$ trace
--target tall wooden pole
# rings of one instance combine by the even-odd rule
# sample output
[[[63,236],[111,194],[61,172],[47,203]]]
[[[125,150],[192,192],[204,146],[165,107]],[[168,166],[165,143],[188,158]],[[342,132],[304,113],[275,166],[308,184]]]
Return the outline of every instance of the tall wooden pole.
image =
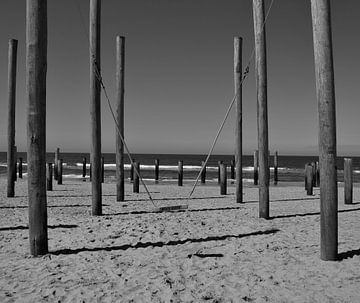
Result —
[[[155,183],[158,183],[159,179],[159,159],[155,159]]]
[[[178,186],[183,186],[183,161],[181,160],[179,161],[178,162]]]
[[[46,177],[46,83],[47,61],[47,0],[27,0],[26,19],[26,93],[28,106],[27,107],[27,151],[28,173],[29,226],[30,253],[35,256],[48,253],[47,216]]]
[[[15,197],[15,183],[14,185],[16,171],[14,168],[15,157],[14,153],[15,139],[15,113],[16,91],[16,79],[17,57],[17,49],[18,41],[13,39],[9,40],[8,57],[8,140],[7,163],[7,197]]]
[[[124,201],[125,192],[124,181],[124,147],[122,142],[121,137],[124,138],[124,83],[125,61],[125,37],[117,36],[116,39],[116,90],[117,112],[116,143],[116,179],[117,201]]]
[[[258,133],[259,165],[259,217],[267,219],[269,218],[269,181],[268,150],[268,125],[267,102],[267,74],[266,51],[266,44],[264,4],[264,0],[253,0],[254,29],[255,37],[255,49],[257,96],[257,111]]]
[[[134,170],[136,169],[137,173],[134,173],[133,186],[133,192],[135,193],[139,193],[139,189],[140,177],[140,162],[133,162]]]
[[[203,166],[203,170],[201,174],[201,184],[205,184],[206,182],[206,170],[205,161],[202,161],[201,166],[202,168]]]
[[[347,204],[352,204],[353,202],[353,172],[352,159],[350,158],[345,158],[344,161],[344,203]]]
[[[220,194],[222,195],[226,195],[227,193],[227,168],[226,164],[222,163],[220,165]]]
[[[330,0],[311,0],[311,4],[313,35],[314,46],[315,68],[316,86],[319,117],[319,155],[320,177],[321,181],[320,188],[320,209],[321,213],[320,217],[321,235],[321,260],[336,260],[338,248],[338,218],[337,214],[338,206],[337,178],[336,163],[336,116],[335,99],[334,76],[332,45]]]
[[[242,77],[242,37],[234,37],[234,81],[236,100],[236,116],[235,139],[235,154],[236,190],[235,188],[236,196],[236,203],[243,203],[242,169],[242,83],[241,85]]]
[[[90,45],[90,85],[91,131],[92,138],[91,153],[92,177],[91,181],[92,183],[92,215],[102,215],[102,190],[101,153],[101,109],[100,98],[101,88],[99,79],[100,69],[100,22],[101,0],[90,0]]]

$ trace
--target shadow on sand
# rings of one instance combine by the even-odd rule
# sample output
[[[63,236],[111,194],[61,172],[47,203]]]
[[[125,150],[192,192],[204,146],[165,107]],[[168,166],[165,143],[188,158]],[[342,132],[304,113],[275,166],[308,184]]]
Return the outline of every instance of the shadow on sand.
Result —
[[[284,215],[274,216],[269,218],[270,220],[274,219],[287,218],[297,217],[306,216],[311,216],[320,215],[320,212],[316,212],[314,213],[310,213],[298,214]],[[355,208],[357,209],[352,209],[338,210],[338,213],[352,212],[359,211],[360,209],[360,208]]]
[[[30,228],[27,226],[14,226],[12,227],[0,227],[0,231],[5,231],[22,230],[26,230]],[[49,229],[66,228],[76,228],[79,226],[77,225],[67,225],[59,224],[61,225],[49,226],[48,227]]]

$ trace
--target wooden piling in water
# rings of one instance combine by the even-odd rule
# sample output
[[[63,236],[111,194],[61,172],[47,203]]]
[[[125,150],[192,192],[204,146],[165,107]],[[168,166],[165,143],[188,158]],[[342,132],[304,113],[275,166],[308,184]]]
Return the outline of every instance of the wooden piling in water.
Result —
[[[18,170],[18,174],[19,178],[20,178],[24,177],[22,176],[23,170],[23,158],[21,157],[19,157]]]
[[[58,185],[62,185],[63,183],[63,159],[59,159],[57,164],[58,170],[58,180],[57,178]]]
[[[29,233],[30,251],[33,256],[42,255],[48,253],[47,214],[46,183],[46,82],[47,60],[47,0],[27,0],[26,5],[26,84],[27,110],[27,156],[29,216]]]
[[[275,151],[274,158],[274,185],[277,185],[278,183],[278,153],[279,152]]]
[[[57,180],[58,178],[58,169],[57,165],[58,161],[60,158],[60,149],[58,148],[56,148],[54,158],[54,180]]]
[[[7,161],[7,197],[15,197],[15,176],[16,172],[14,168],[15,157],[14,153],[15,139],[15,120],[16,98],[16,81],[17,59],[17,49],[18,41],[14,39],[10,39],[8,49],[8,138]]]
[[[205,161],[202,161],[201,163],[201,167],[203,167],[203,169],[201,173],[201,184],[205,184],[206,182],[206,170]]]
[[[101,8],[101,0],[90,0],[90,19],[89,17],[90,25],[90,35],[89,33],[90,41],[90,100],[91,132],[92,139],[91,152],[92,177],[91,181],[92,187],[92,215],[102,215],[102,182],[101,159],[101,93],[101,89],[99,76],[101,72],[100,63],[100,30]]]
[[[183,186],[183,162],[181,159],[178,163],[178,186]]]
[[[46,173],[47,181],[47,191],[52,191],[53,189],[53,185],[52,181],[53,175],[53,168],[52,163],[47,163],[47,175]]]
[[[231,165],[231,178],[236,180],[235,188],[236,200],[237,203],[243,203],[243,195],[242,172],[242,37],[235,37],[234,40],[234,90],[236,98],[236,114],[235,137],[235,156],[236,176],[234,176],[234,165]]]
[[[254,29],[255,37],[255,62],[257,94],[257,110],[258,132],[259,165],[259,217],[267,219],[269,218],[269,176],[268,153],[268,125],[267,102],[267,74],[266,51],[265,17],[264,8],[264,0],[253,0]]]
[[[313,166],[310,164],[309,163],[306,167],[306,173],[305,171],[306,177],[306,187],[307,195],[313,195],[313,175],[314,177],[313,170]]]
[[[85,178],[86,178],[86,169],[87,161],[86,157],[83,157],[82,166],[82,177]]]
[[[222,195],[226,195],[227,193],[227,169],[226,164],[222,163],[220,165],[220,194]]]
[[[133,192],[135,193],[139,193],[139,183],[140,167],[140,163],[138,162],[134,162],[134,166],[135,166],[138,173],[135,172],[134,174],[133,187]]]
[[[258,150],[256,150],[254,151],[253,160],[253,168],[254,172],[253,176],[254,180],[254,185],[258,185]]]
[[[347,204],[352,204],[353,202],[353,172],[352,159],[350,158],[345,158],[344,161],[344,203]]]
[[[159,179],[159,159],[155,159],[155,182],[158,183]]]
[[[319,118],[319,153],[320,177],[321,181],[320,188],[320,203],[321,255],[321,260],[336,260],[338,249],[338,217],[337,213],[338,209],[337,177],[336,164],[336,113],[335,100],[334,77],[332,45],[331,21],[330,0],[311,0],[312,23],[314,47],[315,67],[316,84]]]
[[[125,194],[125,190],[124,161],[124,146],[121,138],[124,138],[124,102],[125,64],[125,37],[117,36],[116,39],[116,104],[117,102],[116,121],[117,124],[116,129],[116,191],[117,201],[124,201]]]

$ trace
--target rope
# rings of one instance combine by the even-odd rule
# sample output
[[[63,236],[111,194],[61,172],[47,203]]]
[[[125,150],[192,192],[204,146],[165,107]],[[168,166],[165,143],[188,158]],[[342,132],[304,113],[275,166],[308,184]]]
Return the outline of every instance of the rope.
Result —
[[[219,128],[212,144],[205,160],[198,175],[192,188],[192,189],[189,194],[189,198],[191,197],[197,186],[201,175],[204,170],[213,151],[219,137],[228,117],[237,97],[238,93],[236,93],[233,98],[227,110],[224,118]],[[255,45],[254,47],[251,54],[242,77],[240,84],[241,86],[244,81],[249,73],[250,65],[253,58],[255,54]],[[261,31],[261,32],[264,30],[269,14],[274,2],[274,0],[272,0],[267,11],[263,24]]]

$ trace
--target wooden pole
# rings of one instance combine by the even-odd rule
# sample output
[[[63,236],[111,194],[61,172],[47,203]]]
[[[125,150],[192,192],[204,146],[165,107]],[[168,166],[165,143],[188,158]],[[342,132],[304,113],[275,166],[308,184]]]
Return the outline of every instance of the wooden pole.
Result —
[[[19,178],[22,178],[23,167],[22,166],[23,162],[23,158],[21,157],[19,157],[18,170],[18,174]]]
[[[124,178],[124,147],[122,142],[121,137],[124,138],[124,87],[125,59],[125,37],[117,36],[116,39],[116,97],[117,107],[116,118],[117,122],[116,131],[116,181],[117,201],[124,201],[125,191]]]
[[[91,134],[92,138],[91,151],[92,177],[92,215],[102,215],[102,187],[101,183],[102,179],[101,164],[101,96],[100,98],[101,89],[100,82],[98,77],[101,71],[100,64],[100,30],[101,8],[101,0],[90,0],[90,47],[90,93],[91,113],[90,111],[91,119]]]
[[[258,132],[259,165],[259,217],[267,219],[269,218],[269,176],[268,153],[268,125],[267,102],[267,74],[266,51],[266,41],[265,26],[264,22],[265,18],[264,11],[264,0],[253,0],[254,27],[255,39],[256,82],[257,86],[257,110]]]
[[[306,167],[306,187],[307,195],[313,195],[313,175],[314,177],[313,170],[313,166],[310,164],[309,163]]]
[[[178,186],[183,186],[183,162],[181,159],[178,163]]]
[[[13,173],[14,181],[17,181],[17,146],[14,146],[14,157],[13,161],[14,160],[12,168],[14,171]]]
[[[274,185],[277,185],[278,183],[278,153],[279,152],[275,151],[274,158]]]
[[[58,177],[57,182],[58,180],[58,185],[62,185],[63,183],[62,184],[63,174],[63,159],[58,159],[57,168],[58,166]]]
[[[89,171],[89,180],[92,181],[92,167],[90,162]]]
[[[130,165],[130,182],[133,182],[134,178],[134,167],[132,163],[135,163],[136,163],[135,159],[132,159],[132,162]]]
[[[235,180],[235,160],[231,160],[230,163],[230,178],[233,180]]]
[[[344,161],[344,203],[347,204],[352,204],[353,202],[353,172],[352,159],[350,158],[345,158]]]
[[[204,167],[205,161],[202,161],[201,166],[202,167],[204,166],[202,173],[201,174],[201,184],[205,184],[206,182],[206,167],[205,165]]]
[[[139,176],[138,174],[140,174],[140,163],[138,162],[134,162],[134,166],[135,166],[138,173],[134,173],[133,188],[133,192],[135,193],[139,193]]]
[[[256,150],[255,149],[253,158],[254,174],[254,185],[258,185],[258,150]]]
[[[52,181],[53,175],[53,168],[52,163],[47,163],[47,189],[48,191],[52,191],[53,189],[53,185]]]
[[[101,160],[101,183],[104,183],[105,169],[104,155],[103,157],[102,155]]]
[[[336,119],[335,96],[332,45],[330,0],[311,0],[312,23],[313,31],[315,66],[316,85],[319,116],[319,154],[320,176],[321,181],[320,188],[320,199],[321,253],[321,260],[336,260],[338,248],[338,218],[337,214],[338,206],[336,159]]]
[[[242,37],[234,37],[234,83],[236,99],[236,115],[235,138],[235,154],[236,178],[236,190],[235,188],[236,196],[236,203],[243,203],[243,197],[242,174],[242,83]],[[233,165],[231,171],[231,177],[233,180]]]
[[[58,178],[58,170],[57,165],[58,161],[60,158],[60,149],[58,148],[56,148],[54,159],[54,180],[57,180]]]
[[[14,173],[16,174],[13,167],[15,159],[14,153],[15,137],[15,123],[16,83],[17,56],[17,49],[18,41],[10,38],[8,49],[8,139],[7,162],[7,197],[14,197],[15,195]]]
[[[316,161],[316,187],[319,187],[320,185],[320,176],[319,163],[320,162]]]
[[[86,178],[86,167],[87,161],[86,157],[83,157],[83,162],[82,173],[82,177],[85,178]]]
[[[220,184],[220,167],[223,162],[224,161],[219,160],[221,161],[218,161],[218,184]]]
[[[159,179],[159,159],[155,159],[155,182],[158,183]]]
[[[222,163],[220,165],[220,194],[222,195],[226,195],[227,193],[227,169],[226,164]]]
[[[29,219],[29,231],[30,251],[33,256],[42,255],[48,253],[47,212],[46,183],[46,82],[47,60],[47,0],[27,0],[26,5],[26,83],[27,109],[27,141],[28,183]]]

